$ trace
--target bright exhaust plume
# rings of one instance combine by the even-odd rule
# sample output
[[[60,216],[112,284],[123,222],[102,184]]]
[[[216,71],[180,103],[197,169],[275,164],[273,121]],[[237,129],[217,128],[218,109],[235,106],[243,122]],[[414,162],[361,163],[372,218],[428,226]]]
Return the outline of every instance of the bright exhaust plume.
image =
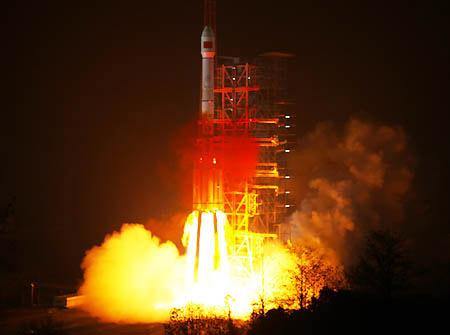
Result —
[[[229,245],[230,231],[225,214],[221,211],[201,213],[200,233],[198,233],[199,223],[199,211],[194,211],[187,218],[182,241],[186,248],[185,254],[181,255],[173,242],[163,243],[142,225],[134,224],[124,224],[119,231],[107,236],[101,246],[96,246],[87,252],[82,265],[84,272],[84,281],[79,293],[84,296],[83,309],[103,321],[112,322],[145,322],[164,321],[168,319],[172,308],[182,308],[188,305],[198,305],[216,315],[226,316],[230,311],[233,318],[247,319],[255,308],[264,300],[265,308],[277,307],[284,301],[295,299],[295,287],[287,273],[296,271],[296,260],[294,255],[281,245],[273,244],[265,248],[264,271],[245,276],[241,268],[230,258]]]
[[[170,242],[162,243],[141,225],[133,224],[124,224],[120,231],[107,236],[101,246],[96,246],[88,251],[83,261],[82,266],[84,273],[84,282],[80,290],[85,302],[82,308],[104,321],[138,322],[164,320],[176,297],[181,295],[184,275],[185,259],[181,257],[175,245]]]

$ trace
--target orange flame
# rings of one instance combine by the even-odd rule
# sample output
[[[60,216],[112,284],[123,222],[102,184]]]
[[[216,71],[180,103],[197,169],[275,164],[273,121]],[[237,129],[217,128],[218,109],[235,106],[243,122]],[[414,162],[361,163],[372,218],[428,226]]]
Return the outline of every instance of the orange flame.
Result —
[[[182,293],[182,283],[184,263],[184,259],[180,257],[176,247],[172,242],[162,243],[141,225],[124,224],[119,233],[116,232],[106,238],[101,246],[95,247],[88,251],[81,266],[84,270],[84,282],[80,290],[85,299],[82,308],[104,321],[140,322],[161,320],[165,318],[173,303]]]
[[[300,262],[297,256],[285,247],[274,243],[267,245],[264,249],[263,263],[260,271],[244,275],[230,253],[229,248],[232,233],[224,213],[218,210],[204,212],[194,211],[187,217],[182,240],[187,252],[181,256],[173,242],[162,243],[140,224],[124,224],[120,231],[106,237],[102,245],[95,247],[88,251],[82,265],[84,272],[84,282],[79,292],[84,296],[84,303],[81,308],[103,321],[114,322],[144,322],[163,321],[168,319],[171,309],[191,305],[199,305],[215,315],[226,316],[229,312],[233,318],[248,319],[255,308],[261,308],[262,300],[266,309],[280,307],[295,307],[296,296],[298,292],[296,279]]]

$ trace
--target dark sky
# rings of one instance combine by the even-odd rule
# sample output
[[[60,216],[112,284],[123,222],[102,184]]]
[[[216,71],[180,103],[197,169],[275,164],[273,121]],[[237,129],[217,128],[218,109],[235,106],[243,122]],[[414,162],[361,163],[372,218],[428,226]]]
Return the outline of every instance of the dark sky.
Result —
[[[78,269],[84,250],[101,241],[104,235],[119,227],[121,222],[145,222],[148,218],[166,216],[189,209],[182,199],[180,180],[172,146],[174,134],[195,118],[198,105],[200,66],[199,40],[202,27],[202,0],[190,1],[43,1],[11,2],[2,9],[3,36],[2,43],[4,95],[0,126],[1,134],[0,196],[2,207],[11,193],[17,197],[17,222],[26,231],[27,247],[21,250],[29,271],[43,279],[68,280],[79,275]],[[219,1],[217,19],[221,55],[255,55],[261,52],[275,50],[295,53],[296,57],[291,73],[292,91],[297,104],[299,137],[320,121],[329,120],[341,123],[353,116],[404,126],[418,160],[416,184],[417,191],[430,208],[430,220],[442,222],[430,228],[430,236],[449,236],[447,203],[448,199],[448,58],[447,13],[435,1],[382,3],[374,1],[314,3],[295,1]],[[174,168],[176,177],[166,171]]]

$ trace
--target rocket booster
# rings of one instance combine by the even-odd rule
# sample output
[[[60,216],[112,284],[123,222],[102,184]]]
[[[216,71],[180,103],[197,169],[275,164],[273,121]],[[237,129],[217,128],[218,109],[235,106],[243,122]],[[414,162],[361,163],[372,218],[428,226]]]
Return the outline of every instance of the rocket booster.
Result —
[[[202,71],[201,96],[201,120],[210,120],[214,118],[214,73],[215,69],[214,64],[216,50],[214,33],[211,27],[205,26],[202,33],[201,38]]]

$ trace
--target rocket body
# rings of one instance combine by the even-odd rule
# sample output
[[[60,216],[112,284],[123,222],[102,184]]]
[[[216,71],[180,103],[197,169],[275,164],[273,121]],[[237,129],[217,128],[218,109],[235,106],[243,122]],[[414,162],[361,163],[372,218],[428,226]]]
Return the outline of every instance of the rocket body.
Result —
[[[220,144],[216,140],[214,132],[214,83],[215,61],[216,49],[214,32],[209,26],[205,26],[202,33],[201,38],[202,71],[201,82],[201,105],[199,125],[199,136],[197,140],[197,154],[194,169],[193,192],[193,204],[194,210],[205,211],[223,210],[223,182],[222,161],[220,153]]]

